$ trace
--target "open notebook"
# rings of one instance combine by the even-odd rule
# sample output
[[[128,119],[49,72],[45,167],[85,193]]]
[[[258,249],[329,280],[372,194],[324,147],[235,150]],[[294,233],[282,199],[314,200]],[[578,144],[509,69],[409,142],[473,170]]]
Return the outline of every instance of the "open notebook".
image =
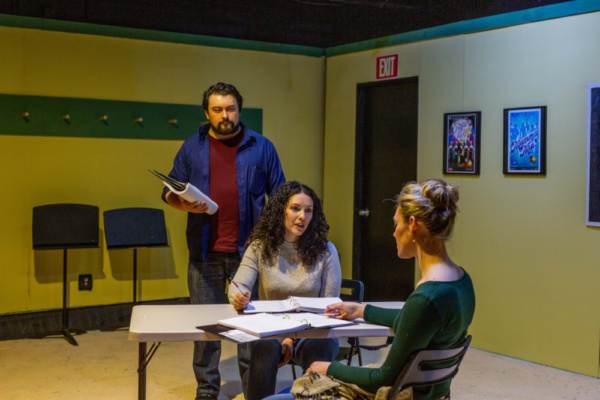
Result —
[[[248,304],[247,308],[242,311],[246,314],[261,313],[304,312],[323,312],[328,305],[341,302],[343,301],[338,297],[305,297],[291,296],[283,300],[255,300]]]
[[[308,313],[273,314],[259,313],[252,315],[235,317],[217,321],[218,324],[227,327],[233,328],[260,338],[281,335],[306,329],[335,327],[354,324],[352,321],[339,320],[330,318],[320,315]]]

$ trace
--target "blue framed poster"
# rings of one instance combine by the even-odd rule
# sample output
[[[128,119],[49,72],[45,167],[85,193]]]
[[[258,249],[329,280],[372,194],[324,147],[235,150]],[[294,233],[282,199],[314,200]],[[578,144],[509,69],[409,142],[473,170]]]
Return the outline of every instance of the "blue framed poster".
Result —
[[[504,174],[535,174],[546,175],[546,106],[541,106],[537,107],[504,109]]]
[[[587,160],[587,171],[586,222],[587,226],[600,226],[600,84],[590,84],[588,87],[588,120],[587,129],[588,133]]]

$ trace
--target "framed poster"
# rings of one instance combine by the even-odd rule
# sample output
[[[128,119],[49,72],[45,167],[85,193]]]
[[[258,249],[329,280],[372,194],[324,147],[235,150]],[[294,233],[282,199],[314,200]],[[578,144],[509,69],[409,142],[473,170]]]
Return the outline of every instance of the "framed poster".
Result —
[[[546,106],[535,107],[504,109],[504,153],[503,162],[504,166],[503,170],[504,174],[535,174],[546,175]]]
[[[481,112],[476,112],[448,113],[444,114],[444,137],[443,174],[456,174],[479,175],[480,171]]]
[[[600,226],[600,84],[590,84],[588,87],[588,117],[587,132],[588,136],[587,145],[587,172],[586,181],[587,185],[586,192],[586,224],[589,226]]]

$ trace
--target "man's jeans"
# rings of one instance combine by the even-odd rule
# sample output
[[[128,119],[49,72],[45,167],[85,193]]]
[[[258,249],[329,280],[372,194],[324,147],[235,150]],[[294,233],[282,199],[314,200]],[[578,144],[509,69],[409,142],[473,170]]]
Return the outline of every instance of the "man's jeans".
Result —
[[[233,278],[239,266],[241,258],[238,252],[209,252],[204,262],[190,262],[188,268],[188,287],[192,304],[227,304],[228,300],[226,292],[227,282]],[[220,376],[218,368],[221,352],[221,341],[195,341],[194,346],[193,368],[198,385],[196,397],[217,397],[220,390]],[[242,348],[242,352],[238,350],[238,358],[241,363],[247,364],[249,356]]]

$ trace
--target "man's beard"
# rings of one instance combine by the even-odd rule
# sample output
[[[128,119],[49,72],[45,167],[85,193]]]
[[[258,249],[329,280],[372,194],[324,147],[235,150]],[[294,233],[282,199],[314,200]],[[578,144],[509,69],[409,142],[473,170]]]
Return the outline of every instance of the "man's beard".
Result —
[[[227,121],[220,121],[217,126],[216,126],[211,123],[211,127],[213,131],[214,132],[221,135],[229,135],[233,134],[237,132],[239,128],[239,124],[240,123],[236,124],[232,121],[229,120]],[[230,123],[228,125],[226,122]]]

